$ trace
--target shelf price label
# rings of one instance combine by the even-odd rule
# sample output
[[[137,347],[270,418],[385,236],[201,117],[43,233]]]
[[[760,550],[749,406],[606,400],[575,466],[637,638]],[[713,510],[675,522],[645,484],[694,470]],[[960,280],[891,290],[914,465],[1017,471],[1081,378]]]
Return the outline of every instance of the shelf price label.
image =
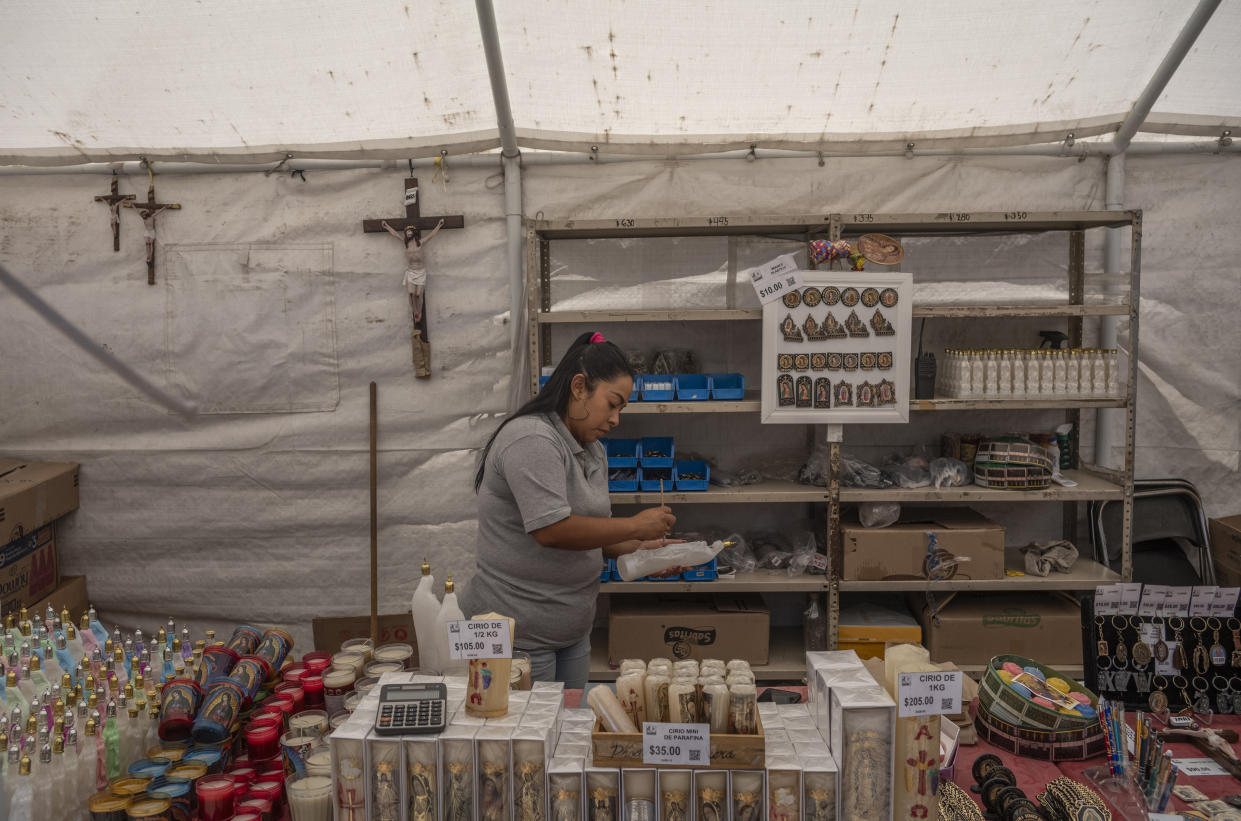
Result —
[[[710,733],[708,724],[690,724],[655,722],[643,722],[643,763],[655,765],[679,765],[691,767],[707,767],[710,760]]]
[[[802,275],[792,255],[783,255],[768,263],[748,269],[742,275],[748,275],[761,303],[764,304],[781,298],[788,292],[802,288]]]
[[[899,717],[911,717],[961,713],[962,684],[960,671],[945,671],[941,672],[898,673],[898,696],[897,700]]]
[[[1233,587],[1218,587],[1211,608],[1211,615],[1220,618],[1231,618],[1234,614],[1239,592],[1241,592],[1241,588]]]
[[[512,658],[511,633],[508,620],[462,620],[447,622],[450,657],[457,660]]]
[[[1161,615],[1170,587],[1166,586],[1147,584],[1143,591],[1140,605],[1137,614],[1142,617],[1155,617]]]
[[[1207,617],[1211,615],[1211,610],[1218,587],[1210,585],[1193,587],[1191,597],[1189,612],[1189,617]]]
[[[1117,615],[1122,595],[1121,586],[1114,584],[1098,586],[1095,593],[1094,606],[1095,615],[1102,616]]]
[[[1120,585],[1122,589],[1121,600],[1118,610],[1118,615],[1137,615],[1139,606],[1142,596],[1142,589],[1143,585],[1140,583],[1125,583]]]

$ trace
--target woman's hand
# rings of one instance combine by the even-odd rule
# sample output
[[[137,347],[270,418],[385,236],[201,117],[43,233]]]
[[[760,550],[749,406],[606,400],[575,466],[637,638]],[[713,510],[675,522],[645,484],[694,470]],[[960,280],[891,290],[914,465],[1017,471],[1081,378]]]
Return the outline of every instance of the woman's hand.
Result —
[[[663,539],[671,532],[677,518],[672,515],[670,508],[663,506],[659,506],[641,511],[630,518],[634,526],[636,538],[643,541]]]

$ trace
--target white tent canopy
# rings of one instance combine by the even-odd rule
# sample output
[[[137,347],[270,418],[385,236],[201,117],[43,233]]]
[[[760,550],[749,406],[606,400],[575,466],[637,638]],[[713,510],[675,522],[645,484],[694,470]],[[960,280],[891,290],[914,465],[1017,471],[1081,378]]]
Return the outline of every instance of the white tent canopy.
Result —
[[[749,147],[865,152],[906,147],[977,148],[1079,139],[1116,131],[1194,10],[1195,4],[1135,0],[1047,0],[1043,3],[855,1],[851,2],[688,0],[681,3],[551,1],[497,4],[496,17],[518,141],[524,147],[665,155]],[[114,159],[255,160],[295,156],[337,158],[457,155],[499,146],[499,133],[476,11],[469,2],[288,1],[198,3],[139,0],[105,4],[68,0],[13,0],[0,6],[0,163],[67,164]],[[1214,138],[1240,124],[1241,2],[1220,6],[1143,124],[1144,131]]]

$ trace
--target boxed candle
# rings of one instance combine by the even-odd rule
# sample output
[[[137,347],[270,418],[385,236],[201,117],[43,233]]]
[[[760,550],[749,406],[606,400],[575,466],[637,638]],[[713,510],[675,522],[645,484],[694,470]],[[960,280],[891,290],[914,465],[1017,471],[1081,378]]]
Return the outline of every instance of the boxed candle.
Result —
[[[840,774],[835,760],[830,756],[804,758],[801,762],[803,817],[818,819],[842,819],[840,801]]]
[[[347,821],[366,816],[367,804],[365,746],[372,724],[357,716],[353,716],[333,732],[329,740],[332,756],[333,801],[335,821]]]
[[[511,738],[514,727],[489,725],[480,728],[475,736],[477,797],[479,814],[490,821],[508,821],[512,818],[511,769]]]
[[[480,727],[474,726],[449,725],[438,737],[439,756],[441,821],[451,821],[462,818],[473,818],[475,805],[475,735]]]
[[[830,746],[834,755],[841,763],[841,802],[840,817],[856,821],[891,821],[893,801],[894,743],[896,705],[883,689],[875,686],[854,688],[834,687],[831,692]]]
[[[579,759],[557,757],[548,764],[549,799],[552,807],[551,818],[556,819],[580,820],[585,818],[584,787],[584,775],[583,762]]]
[[[402,757],[402,745],[399,739],[378,735],[372,730],[366,741],[366,768],[368,817],[379,818],[396,818],[405,804],[404,795],[404,769]]]

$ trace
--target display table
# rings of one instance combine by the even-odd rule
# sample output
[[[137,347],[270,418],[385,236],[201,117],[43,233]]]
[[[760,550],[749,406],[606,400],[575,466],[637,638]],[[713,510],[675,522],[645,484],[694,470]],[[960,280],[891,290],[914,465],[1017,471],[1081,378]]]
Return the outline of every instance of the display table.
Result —
[[[1106,764],[1106,758],[1102,756],[1087,760],[1055,763],[1014,755],[999,749],[984,739],[980,739],[977,744],[959,747],[955,763],[953,781],[972,796],[981,809],[981,798],[970,790],[973,780],[971,772],[974,761],[980,756],[988,753],[997,755],[1016,776],[1018,786],[1033,800],[1048,782],[1063,774],[1088,785],[1088,781],[1082,773],[1085,769]],[[1177,784],[1193,786],[1212,799],[1241,793],[1241,782],[1228,775],[1187,777],[1183,774],[1177,778]],[[1206,758],[1205,754],[1192,744],[1185,742],[1175,742],[1168,745],[1176,758]],[[1241,716],[1215,716],[1211,729],[1232,729],[1241,732]],[[564,707],[573,708],[581,705],[583,690],[566,690],[564,692]],[[1164,812],[1170,813],[1191,809],[1189,804],[1173,796]],[[799,693],[805,699],[806,687],[780,687],[780,689]],[[1241,743],[1233,744],[1233,748],[1241,756]],[[1129,725],[1133,726],[1131,711]]]

